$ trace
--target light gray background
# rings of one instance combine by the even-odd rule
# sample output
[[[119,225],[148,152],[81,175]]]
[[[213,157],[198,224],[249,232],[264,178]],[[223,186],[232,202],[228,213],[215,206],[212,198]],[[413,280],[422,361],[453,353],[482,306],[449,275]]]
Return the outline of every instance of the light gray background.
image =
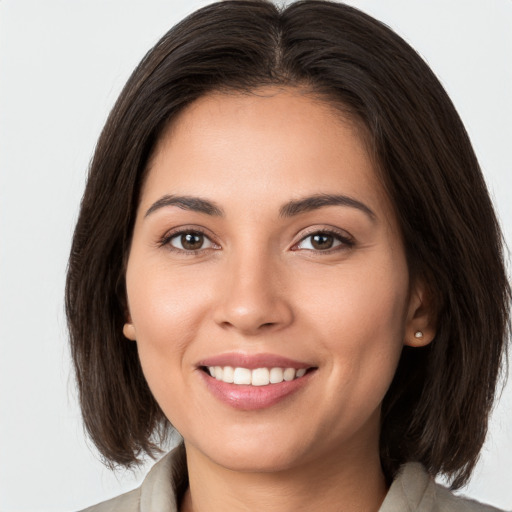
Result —
[[[0,405],[0,512],[75,510],[134,487],[145,472],[112,474],[102,467],[83,434],[69,362],[62,300],[66,260],[86,171],[98,134],[119,91],[137,62],[169,27],[208,1],[186,0],[0,0]],[[423,55],[441,79],[457,107],[473,141],[510,244],[512,240],[512,149],[512,0],[350,0],[352,4],[381,19],[403,36]],[[465,493],[504,508],[512,509],[512,385],[506,387],[492,420],[490,435],[477,470]]]

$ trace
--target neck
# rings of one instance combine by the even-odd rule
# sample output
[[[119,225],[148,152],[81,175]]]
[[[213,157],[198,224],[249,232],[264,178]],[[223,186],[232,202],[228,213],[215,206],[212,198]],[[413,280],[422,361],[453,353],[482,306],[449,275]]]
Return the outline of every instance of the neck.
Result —
[[[354,450],[352,455],[338,452],[324,455],[299,466],[276,472],[242,472],[234,471],[217,464],[195,448],[186,445],[190,485],[184,497],[181,508],[181,512],[252,511],[277,512],[322,510],[322,512],[362,512],[374,512],[378,511],[387,491],[385,480],[381,467],[378,450]]]

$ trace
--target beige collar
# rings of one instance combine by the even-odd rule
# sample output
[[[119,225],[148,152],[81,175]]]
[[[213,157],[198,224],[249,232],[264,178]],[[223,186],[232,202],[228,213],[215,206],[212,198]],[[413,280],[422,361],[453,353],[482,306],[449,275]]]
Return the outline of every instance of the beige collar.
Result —
[[[407,463],[402,466],[378,512],[500,512],[496,509],[455,495],[446,488],[436,483],[420,463]],[[184,444],[180,445],[156,463],[146,477],[140,488],[140,512],[178,512],[178,501],[188,484]]]

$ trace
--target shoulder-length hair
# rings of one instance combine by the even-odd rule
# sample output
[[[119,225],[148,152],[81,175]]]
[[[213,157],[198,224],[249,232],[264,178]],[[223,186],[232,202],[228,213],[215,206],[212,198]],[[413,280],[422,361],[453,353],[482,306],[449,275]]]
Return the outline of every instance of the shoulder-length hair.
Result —
[[[358,10],[342,4],[313,0],[300,1],[282,9],[266,1],[238,0],[218,2],[201,9],[171,29],[144,58],[130,78],[108,118],[94,154],[72,244],[66,285],[66,309],[81,406],[87,431],[108,463],[130,466],[144,453],[154,454],[170,426],[147,386],[138,358],[136,345],[125,340],[122,330],[126,318],[125,267],[141,187],[150,156],[163,130],[187,105],[211,91],[252,91],[266,84],[304,88],[356,119],[362,126],[380,178],[394,206],[406,250],[410,272],[428,284],[436,310],[437,333],[433,342],[426,348],[404,348],[395,378],[382,405],[381,462],[389,480],[404,461],[421,461],[431,474],[446,473],[456,488],[466,481],[474,466],[485,437],[507,339],[510,292],[502,257],[502,237],[475,154],[456,110],[434,74],[413,49],[385,25]]]

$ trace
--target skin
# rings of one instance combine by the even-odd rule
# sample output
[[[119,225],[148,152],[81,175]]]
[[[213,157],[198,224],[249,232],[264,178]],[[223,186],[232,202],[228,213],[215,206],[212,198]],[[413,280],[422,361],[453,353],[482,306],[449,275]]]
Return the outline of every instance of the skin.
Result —
[[[431,341],[433,333],[421,283],[411,282],[396,218],[355,123],[299,89],[266,89],[250,94],[213,94],[203,97],[184,110],[160,140],[152,158],[140,200],[126,272],[129,315],[124,330],[126,337],[137,342],[142,368],[157,402],[185,440],[190,484],[180,510],[267,510],[340,510],[378,510],[387,490],[378,455],[380,405],[393,377],[403,344],[423,345]],[[271,407],[250,411],[236,409],[212,396],[196,363],[202,359],[230,352],[249,354],[270,353],[307,362],[316,368],[300,390]],[[318,194],[340,194],[364,204],[372,214],[350,205],[330,205],[284,217],[279,211],[287,202]],[[157,202],[167,195],[193,196],[208,200],[224,211],[221,216]],[[184,252],[180,235],[172,237],[176,229],[202,231],[207,235],[198,251]],[[327,250],[313,246],[311,234],[334,229],[333,247]],[[413,335],[418,329],[424,333],[420,340]]]

